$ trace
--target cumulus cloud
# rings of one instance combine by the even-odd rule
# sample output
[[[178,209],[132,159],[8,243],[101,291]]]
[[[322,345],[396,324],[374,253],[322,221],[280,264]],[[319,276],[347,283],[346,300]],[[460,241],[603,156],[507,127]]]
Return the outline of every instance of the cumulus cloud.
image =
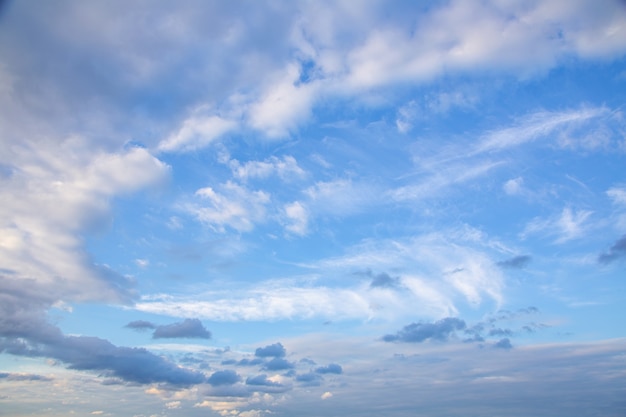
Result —
[[[466,329],[466,323],[462,319],[448,317],[433,323],[411,323],[395,334],[384,335],[383,340],[387,342],[401,342],[420,343],[429,340],[446,341],[458,331]]]
[[[263,358],[269,357],[278,358],[283,358],[286,354],[286,350],[283,345],[279,342],[263,347],[257,348],[255,351],[255,356]]]
[[[156,339],[161,338],[196,338],[209,339],[211,338],[211,334],[198,319],[185,319],[184,321],[167,325],[156,326],[152,337]]]
[[[215,371],[207,380],[208,383],[213,386],[230,385],[234,384],[240,381],[241,377],[235,372],[231,370],[224,370],[220,371]]]
[[[270,360],[262,367],[267,370],[274,371],[292,369],[295,367],[294,363],[290,362],[285,359],[277,357],[275,357]]]
[[[311,372],[304,374],[300,374],[296,376],[295,381],[307,386],[317,386],[321,385],[323,379],[320,375],[313,372]]]
[[[343,370],[341,366],[337,364],[329,364],[329,365],[316,368],[314,372],[321,374],[342,374]]]
[[[256,390],[263,392],[274,393],[279,393],[287,391],[291,389],[291,387],[278,381],[273,378],[269,377],[265,374],[261,374],[253,377],[248,377],[245,382],[247,386],[251,387]]]

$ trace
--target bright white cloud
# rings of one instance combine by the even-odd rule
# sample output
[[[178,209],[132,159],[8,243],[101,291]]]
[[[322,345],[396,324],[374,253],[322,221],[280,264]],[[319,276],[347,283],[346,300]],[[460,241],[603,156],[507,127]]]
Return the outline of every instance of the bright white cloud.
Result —
[[[66,301],[90,299],[115,299],[123,295],[124,279],[106,267],[94,265],[84,247],[82,234],[107,227],[110,220],[110,200],[119,195],[162,183],[169,174],[169,167],[141,148],[133,148],[117,153],[109,153],[89,149],[83,139],[71,138],[56,145],[48,142],[24,143],[12,149],[12,165],[16,167],[15,174],[4,179],[0,194],[4,203],[0,209],[0,236],[0,261],[7,270],[14,271],[7,277],[17,285],[23,279],[32,280],[32,291],[40,291],[56,301],[57,297]]]
[[[279,138],[287,136],[291,132],[297,129],[298,125],[309,117],[312,106],[319,87],[318,83],[306,84],[297,84],[300,73],[298,66],[291,64],[286,68],[285,73],[280,75],[277,82],[269,87],[259,100],[251,105],[249,111],[249,123],[253,128],[261,130],[270,138]]]
[[[196,191],[196,196],[200,198],[200,204],[189,205],[184,208],[200,221],[223,233],[227,227],[243,232],[252,230],[255,224],[265,221],[266,213],[266,206],[270,201],[270,195],[263,191],[252,191],[230,181],[220,186],[221,193],[210,187],[203,188]],[[204,202],[209,204],[202,204]]]
[[[158,149],[162,151],[190,151],[204,147],[226,133],[236,128],[237,124],[231,120],[224,119],[218,116],[196,116],[194,115],[184,121],[182,127],[159,144]]]

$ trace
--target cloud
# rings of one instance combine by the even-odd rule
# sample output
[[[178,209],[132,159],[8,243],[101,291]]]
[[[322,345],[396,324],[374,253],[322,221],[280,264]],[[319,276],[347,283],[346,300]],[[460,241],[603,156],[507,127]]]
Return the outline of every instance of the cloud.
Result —
[[[509,350],[507,349],[512,349],[513,347],[509,339],[507,338],[503,338],[496,343],[495,342],[494,347],[500,349],[504,349]]]
[[[295,381],[301,383],[306,386],[320,386],[323,380],[323,379],[320,375],[313,372],[308,372],[310,373],[296,375]]]
[[[333,397],[333,395],[332,393],[327,391],[322,394],[320,398],[323,400],[326,400]]]
[[[244,358],[240,360],[235,362],[236,365],[241,366],[254,366],[259,365],[264,363],[263,359],[259,358],[251,359]]]
[[[234,159],[228,161],[228,164],[233,172],[233,176],[238,179],[244,181],[252,179],[266,179],[274,174],[284,181],[292,181],[295,179],[306,177],[306,172],[299,166],[295,158],[287,154],[281,158],[272,156],[264,161],[249,161],[243,164]]]
[[[224,370],[220,371],[215,371],[207,380],[208,383],[213,386],[230,385],[234,384],[240,381],[241,377],[235,372],[231,370]]]
[[[211,334],[202,324],[199,319],[185,319],[184,321],[167,325],[156,326],[153,335],[153,339],[164,338],[196,338],[209,339],[211,338]]]
[[[44,376],[35,374],[23,373],[18,373],[0,372],[0,378],[9,381],[39,381],[46,382],[54,380],[49,377]]]
[[[291,362],[290,362],[285,359],[277,357],[275,357],[264,364],[263,369],[274,371],[292,369],[296,366]]]
[[[287,231],[296,235],[303,236],[307,234],[309,230],[309,218],[310,214],[305,205],[300,202],[296,201],[295,202],[284,205],[284,215],[286,222],[285,228]]]
[[[262,374],[252,377],[248,377],[246,380],[246,385],[254,389],[262,392],[275,393],[279,393],[287,391],[291,389],[291,386],[283,384],[280,382],[273,379],[275,378],[268,378],[266,374]]]
[[[329,365],[316,368],[314,372],[321,374],[342,374],[343,370],[341,366],[337,364],[329,364]]]
[[[399,286],[399,278],[395,277],[395,278],[383,272],[372,277],[372,281],[370,283],[370,287],[373,288],[379,287],[380,288],[391,288]]]
[[[399,342],[420,343],[428,340],[447,341],[450,337],[454,335],[457,330],[462,330],[466,328],[466,322],[457,318],[445,318],[433,323],[412,323],[406,326],[394,335],[390,334],[384,336],[383,340],[387,342]]]
[[[594,213],[589,210],[574,210],[569,207],[565,207],[560,214],[547,219],[536,218],[532,220],[526,225],[524,230],[521,234],[522,238],[537,234],[551,236],[555,238],[554,243],[561,244],[579,238],[583,235],[586,230],[586,220]]]
[[[138,321],[133,321],[128,323],[125,327],[128,328],[139,331],[144,331],[150,329],[154,329],[158,326],[150,322],[142,320],[136,320]]]
[[[531,259],[530,255],[519,255],[512,258],[503,261],[497,262],[497,265],[504,268],[518,269],[522,269],[527,266]]]
[[[598,262],[604,264],[608,264],[620,259],[626,258],[626,235],[624,235],[615,242],[608,251],[598,256]]]
[[[474,152],[479,153],[498,151],[512,147],[516,147],[529,142],[548,137],[556,132],[563,132],[595,119],[610,117],[610,109],[603,107],[595,107],[570,110],[561,112],[539,112],[533,113],[522,119],[515,126],[493,131],[485,136],[477,146]]]
[[[240,185],[228,181],[220,186],[221,192],[216,191],[211,187],[207,187],[197,190],[195,194],[199,199],[200,204],[190,204],[185,207],[187,211],[196,217],[199,221],[208,225],[218,232],[225,232],[227,226],[243,233],[253,230],[256,223],[260,223],[265,220],[266,206],[270,201],[270,195],[263,191],[251,191]]]
[[[617,187],[617,186],[609,189],[606,193],[613,201],[616,204],[626,206],[626,187]]]
[[[226,133],[235,129],[237,125],[234,121],[221,118],[221,117],[212,115],[208,116],[194,115],[185,120],[179,130],[174,133],[162,141],[158,146],[158,150],[168,152],[179,152],[192,151],[204,147]]]
[[[286,356],[286,350],[282,344],[280,342],[260,348],[255,349],[255,356],[263,358],[269,357],[280,358]]]
[[[22,322],[17,326],[12,322],[11,317],[5,315],[5,322],[0,328],[0,333],[3,337],[0,341],[0,351],[16,355],[34,357],[44,357],[58,360],[67,364],[70,369],[94,371],[101,371],[107,376],[120,378],[124,381],[144,384],[161,382],[170,384],[174,386],[187,386],[201,383],[206,379],[202,373],[180,367],[162,357],[153,354],[142,348],[133,348],[116,346],[101,338],[84,336],[66,336],[57,328],[49,324],[39,321]]]

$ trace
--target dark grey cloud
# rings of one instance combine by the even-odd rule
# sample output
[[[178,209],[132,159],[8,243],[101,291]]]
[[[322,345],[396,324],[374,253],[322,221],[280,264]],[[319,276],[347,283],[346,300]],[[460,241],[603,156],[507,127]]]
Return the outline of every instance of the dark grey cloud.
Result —
[[[285,370],[294,368],[294,364],[282,358],[274,358],[266,363],[265,364],[263,368],[267,370],[277,371],[280,370]]]
[[[383,340],[389,342],[423,342],[430,339],[441,341],[445,341],[458,330],[462,330],[466,328],[466,322],[460,319],[450,317],[438,321],[434,323],[413,323],[406,326],[394,335],[391,334],[383,336]]]
[[[604,264],[608,264],[620,259],[626,259],[626,234],[619,239],[615,243],[609,250],[608,252],[601,254],[598,258],[598,262]]]
[[[495,349],[496,348],[503,349],[509,349],[513,348],[513,347],[509,339],[507,338],[503,338],[494,344]]]
[[[213,386],[230,385],[234,384],[240,381],[241,377],[235,372],[231,370],[224,370],[220,371],[215,371],[207,380],[208,383]]]
[[[138,321],[134,321],[130,322],[125,326],[124,327],[139,331],[142,331],[154,329],[158,326],[150,322],[142,320],[136,320]]]
[[[329,365],[316,368],[314,372],[321,374],[342,374],[343,370],[341,366],[337,364],[329,364]]]
[[[531,259],[530,255],[520,255],[503,261],[497,262],[497,265],[503,268],[517,269],[521,269],[525,267],[530,263]]]
[[[276,343],[262,348],[257,348],[255,352],[255,356],[260,357],[271,357],[278,358],[286,356],[286,351],[284,347],[281,343]]]
[[[211,338],[211,334],[202,324],[199,319],[185,319],[184,321],[167,325],[156,326],[152,337],[156,339],[161,338],[196,338],[209,339]]]

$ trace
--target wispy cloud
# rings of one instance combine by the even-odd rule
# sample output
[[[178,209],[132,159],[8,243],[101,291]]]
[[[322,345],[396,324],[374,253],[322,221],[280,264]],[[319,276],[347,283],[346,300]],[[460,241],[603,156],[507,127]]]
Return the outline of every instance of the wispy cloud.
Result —
[[[547,219],[536,218],[527,224],[521,235],[523,238],[537,234],[555,238],[555,243],[560,244],[583,236],[586,230],[586,221],[594,212],[587,210],[574,210],[567,206],[560,214]]]

